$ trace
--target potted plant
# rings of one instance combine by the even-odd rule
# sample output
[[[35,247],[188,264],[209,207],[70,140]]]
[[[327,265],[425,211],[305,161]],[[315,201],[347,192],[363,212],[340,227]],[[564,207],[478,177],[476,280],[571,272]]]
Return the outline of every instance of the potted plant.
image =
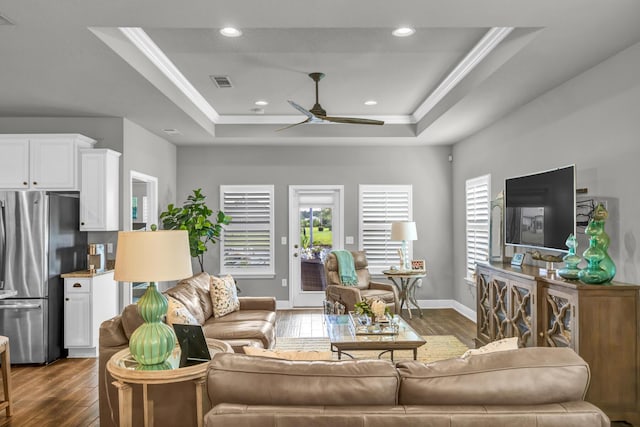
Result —
[[[205,202],[206,197],[202,194],[201,189],[195,189],[192,194],[188,196],[187,200],[182,207],[177,207],[172,204],[168,205],[167,209],[160,214],[160,219],[165,230],[180,229],[187,230],[189,238],[190,252],[192,257],[197,258],[202,272],[204,272],[204,256],[210,243],[214,244],[219,238],[222,230],[222,226],[230,223],[231,218],[220,211],[212,218],[213,210],[208,207]]]

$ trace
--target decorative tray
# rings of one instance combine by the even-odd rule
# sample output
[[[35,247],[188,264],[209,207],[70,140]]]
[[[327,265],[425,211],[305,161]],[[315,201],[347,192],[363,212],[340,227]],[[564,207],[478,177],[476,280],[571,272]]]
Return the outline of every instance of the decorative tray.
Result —
[[[398,333],[397,325],[393,323],[389,317],[385,315],[384,319],[376,319],[376,323],[371,323],[366,316],[362,316],[358,315],[353,312],[349,312],[349,317],[354,327],[355,335],[397,335]]]

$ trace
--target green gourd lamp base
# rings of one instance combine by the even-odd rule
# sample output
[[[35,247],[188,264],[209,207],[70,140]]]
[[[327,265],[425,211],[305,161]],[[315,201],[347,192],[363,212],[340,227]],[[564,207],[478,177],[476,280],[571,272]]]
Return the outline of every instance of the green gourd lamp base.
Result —
[[[154,282],[151,281],[145,293],[138,302],[138,310],[145,322],[133,332],[129,342],[129,348],[132,356],[139,364],[144,366],[164,364],[173,351],[176,343],[176,337],[173,329],[162,321],[162,317],[166,314],[168,305],[166,297],[158,291]]]

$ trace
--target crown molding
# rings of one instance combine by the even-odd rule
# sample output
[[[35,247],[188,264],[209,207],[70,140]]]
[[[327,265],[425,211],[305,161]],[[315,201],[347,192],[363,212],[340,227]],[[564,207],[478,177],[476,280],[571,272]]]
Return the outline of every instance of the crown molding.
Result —
[[[274,124],[290,124],[299,123],[305,119],[305,117],[301,115],[221,115],[216,124],[221,125]],[[415,122],[410,115],[379,115],[375,116],[361,115],[357,115],[358,118],[362,118],[376,120],[381,120],[385,122],[385,124],[415,124]]]
[[[501,43],[515,27],[493,27],[482,38],[443,80],[435,89],[412,114],[413,120],[418,123],[421,120],[465,77],[492,51]]]
[[[179,89],[205,116],[214,123],[219,122],[220,116],[217,112],[192,85],[164,53],[153,41],[142,28],[134,27],[120,27],[119,30]]]

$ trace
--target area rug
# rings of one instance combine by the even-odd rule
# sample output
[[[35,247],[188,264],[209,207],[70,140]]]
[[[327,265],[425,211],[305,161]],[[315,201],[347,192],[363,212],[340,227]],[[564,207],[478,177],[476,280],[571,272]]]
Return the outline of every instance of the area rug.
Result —
[[[431,335],[422,337],[426,340],[426,344],[418,348],[417,360],[424,362],[429,362],[458,357],[462,355],[468,348],[454,336],[450,335]],[[277,337],[276,342],[276,350],[326,351],[330,350],[330,342],[328,338]],[[349,351],[348,353],[355,358],[360,359],[370,359],[378,357],[378,351]],[[394,353],[394,361],[409,360],[413,360],[413,352],[410,350],[396,350]],[[390,353],[385,353],[379,358],[390,360]],[[333,359],[337,359],[337,353],[333,353]],[[343,356],[346,360],[349,356]]]

